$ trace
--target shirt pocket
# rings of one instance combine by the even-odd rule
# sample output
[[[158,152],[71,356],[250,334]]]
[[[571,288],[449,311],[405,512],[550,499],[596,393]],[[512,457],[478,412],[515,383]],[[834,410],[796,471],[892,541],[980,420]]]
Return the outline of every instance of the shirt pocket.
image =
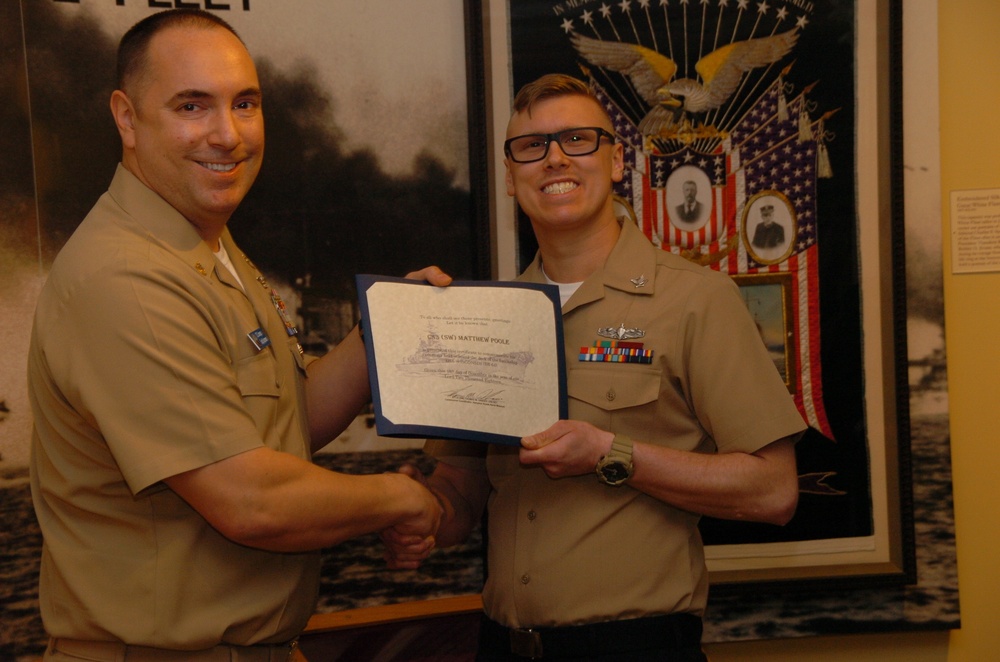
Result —
[[[595,365],[573,366],[568,369],[567,390],[568,395],[587,404],[609,412],[655,403],[659,397],[661,381],[661,374],[659,369],[636,365],[629,366],[617,365]]]
[[[240,361],[236,366],[236,373],[237,385],[244,398],[258,396],[278,398],[279,394],[279,385],[276,372],[276,364],[270,352],[264,351]]]

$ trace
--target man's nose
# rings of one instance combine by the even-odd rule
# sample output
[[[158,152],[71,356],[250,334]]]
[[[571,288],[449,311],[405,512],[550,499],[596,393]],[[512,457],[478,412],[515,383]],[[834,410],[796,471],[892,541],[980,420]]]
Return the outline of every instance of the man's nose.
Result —
[[[551,140],[548,145],[548,149],[545,159],[546,164],[559,165],[566,163],[569,159],[562,147],[561,143],[557,140]]]
[[[238,126],[238,121],[233,112],[229,108],[218,112],[213,120],[210,136],[210,142],[222,146],[231,147],[238,143],[240,139],[240,134]]]

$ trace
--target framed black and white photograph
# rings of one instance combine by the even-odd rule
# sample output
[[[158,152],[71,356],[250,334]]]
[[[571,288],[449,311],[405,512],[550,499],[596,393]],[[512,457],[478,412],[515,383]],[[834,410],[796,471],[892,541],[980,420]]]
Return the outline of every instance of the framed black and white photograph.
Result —
[[[744,206],[741,216],[741,236],[748,255],[754,262],[764,265],[779,264],[787,260],[795,251],[795,242],[793,238],[798,236],[797,220],[795,206],[781,191],[763,190],[751,197]]]

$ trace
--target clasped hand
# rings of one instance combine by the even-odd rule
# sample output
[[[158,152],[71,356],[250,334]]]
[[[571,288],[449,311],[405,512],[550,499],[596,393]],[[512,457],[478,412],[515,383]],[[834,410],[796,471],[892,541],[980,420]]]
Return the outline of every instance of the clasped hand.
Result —
[[[541,432],[522,438],[518,461],[527,466],[540,466],[548,476],[555,479],[591,473],[600,459],[609,451],[614,435],[582,421],[562,420]],[[384,557],[389,567],[396,569],[415,569],[429,556],[435,545],[434,536],[421,535],[394,527],[383,531],[380,536],[385,546]],[[447,519],[454,510],[443,495],[432,487],[420,470],[411,465],[404,465],[399,471],[428,487],[440,501]]]
[[[418,468],[410,464],[405,464],[399,469],[400,473],[406,475],[421,484],[434,501],[431,507],[437,514],[433,528],[429,531],[416,529],[411,526],[399,525],[385,529],[379,534],[385,546],[384,558],[391,569],[416,569],[435,547],[435,536],[440,525],[443,509],[440,497],[429,489],[427,479]]]

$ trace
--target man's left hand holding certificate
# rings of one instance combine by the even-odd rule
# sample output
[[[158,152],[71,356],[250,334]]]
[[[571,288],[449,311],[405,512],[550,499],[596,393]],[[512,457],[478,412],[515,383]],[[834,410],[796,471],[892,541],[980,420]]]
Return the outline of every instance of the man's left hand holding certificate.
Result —
[[[371,275],[356,275],[377,431],[382,436],[454,438],[519,445],[521,438],[545,429],[567,415],[565,361],[558,290],[555,286],[510,282],[454,282],[446,287],[435,287],[424,282]]]

